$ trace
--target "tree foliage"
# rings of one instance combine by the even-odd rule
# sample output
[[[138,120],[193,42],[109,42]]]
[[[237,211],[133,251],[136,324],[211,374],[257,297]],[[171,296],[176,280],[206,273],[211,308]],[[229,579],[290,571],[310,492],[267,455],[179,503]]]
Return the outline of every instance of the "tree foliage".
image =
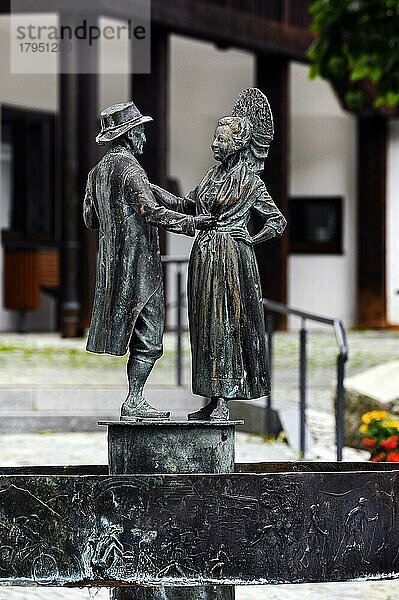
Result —
[[[348,109],[355,110],[383,107],[391,109],[399,106],[399,0],[315,0],[310,4],[311,28],[316,37],[308,51],[308,56],[311,63],[310,78],[320,77],[343,83],[345,87],[344,101]]]

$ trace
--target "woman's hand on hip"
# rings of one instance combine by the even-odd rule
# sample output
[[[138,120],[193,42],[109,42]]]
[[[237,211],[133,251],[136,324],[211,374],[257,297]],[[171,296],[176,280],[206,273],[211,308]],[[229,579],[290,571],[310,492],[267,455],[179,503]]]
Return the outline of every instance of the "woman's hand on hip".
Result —
[[[236,230],[232,230],[229,232],[231,236],[235,240],[241,241],[245,243],[246,245],[251,246],[253,245],[251,236],[249,235],[248,231],[242,230],[243,229],[238,229]]]

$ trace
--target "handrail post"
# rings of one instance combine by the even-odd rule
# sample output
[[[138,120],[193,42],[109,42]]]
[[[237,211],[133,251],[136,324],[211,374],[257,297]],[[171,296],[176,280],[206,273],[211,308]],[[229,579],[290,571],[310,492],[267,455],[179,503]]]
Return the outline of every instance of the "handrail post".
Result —
[[[337,399],[336,418],[336,432],[337,460],[342,462],[342,456],[344,444],[344,421],[345,399],[344,383],[345,369],[345,364],[348,359],[348,349],[346,332],[341,319],[333,319],[296,309],[276,301],[264,298],[263,303],[267,310],[287,315],[292,315],[301,319],[301,327],[299,335],[300,347],[299,379],[300,395],[300,455],[302,459],[305,457],[306,445],[306,414],[307,392],[307,333],[306,324],[308,320],[326,325],[333,326],[337,343],[339,347],[339,354],[337,358],[337,388],[336,395]]]
[[[306,408],[307,364],[307,339],[306,320],[302,319],[300,334],[300,371],[299,375],[300,393],[300,458],[304,460],[306,449]]]
[[[268,353],[268,366],[270,381],[270,387],[272,387],[273,359],[273,342],[274,320],[273,315],[267,313],[266,318],[266,329],[267,333]],[[271,390],[266,399],[266,423],[265,421],[266,429],[266,435],[271,435],[273,430],[272,417],[272,395]]]
[[[337,455],[337,461],[342,461],[343,448],[344,444],[344,409],[345,399],[344,386],[345,364],[345,357],[340,353],[337,358],[337,398],[336,421],[336,433]]]
[[[176,375],[177,385],[180,386],[182,385],[182,374],[183,370],[182,351],[182,275],[180,266],[179,264],[176,276],[177,309],[176,326]]]

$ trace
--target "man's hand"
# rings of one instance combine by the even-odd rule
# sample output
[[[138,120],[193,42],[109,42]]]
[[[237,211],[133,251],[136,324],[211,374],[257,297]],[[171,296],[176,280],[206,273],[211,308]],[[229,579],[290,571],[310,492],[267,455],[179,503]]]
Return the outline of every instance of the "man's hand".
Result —
[[[194,224],[196,229],[199,230],[207,230],[212,228],[216,226],[216,219],[210,215],[201,215],[194,217]]]

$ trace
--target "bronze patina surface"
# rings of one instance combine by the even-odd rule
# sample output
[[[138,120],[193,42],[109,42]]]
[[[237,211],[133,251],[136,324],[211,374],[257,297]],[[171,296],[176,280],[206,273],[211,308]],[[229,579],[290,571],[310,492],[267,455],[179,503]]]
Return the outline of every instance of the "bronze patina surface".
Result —
[[[190,418],[228,418],[228,399],[252,399],[267,395],[270,391],[270,380],[261,287],[254,249],[254,245],[283,234],[286,223],[285,219],[270,196],[264,183],[260,177],[274,132],[272,113],[266,96],[257,88],[249,88],[241,93],[230,116],[219,119],[212,143],[212,150],[217,164],[207,172],[197,187],[184,198],[178,198],[156,186],[151,186],[158,200],[185,214],[211,216],[216,220],[215,226],[197,236],[191,252],[188,276],[189,316],[192,357],[192,384],[194,393],[210,399],[209,405]],[[248,228],[251,216],[255,213],[263,219],[263,229],[251,236]]]

